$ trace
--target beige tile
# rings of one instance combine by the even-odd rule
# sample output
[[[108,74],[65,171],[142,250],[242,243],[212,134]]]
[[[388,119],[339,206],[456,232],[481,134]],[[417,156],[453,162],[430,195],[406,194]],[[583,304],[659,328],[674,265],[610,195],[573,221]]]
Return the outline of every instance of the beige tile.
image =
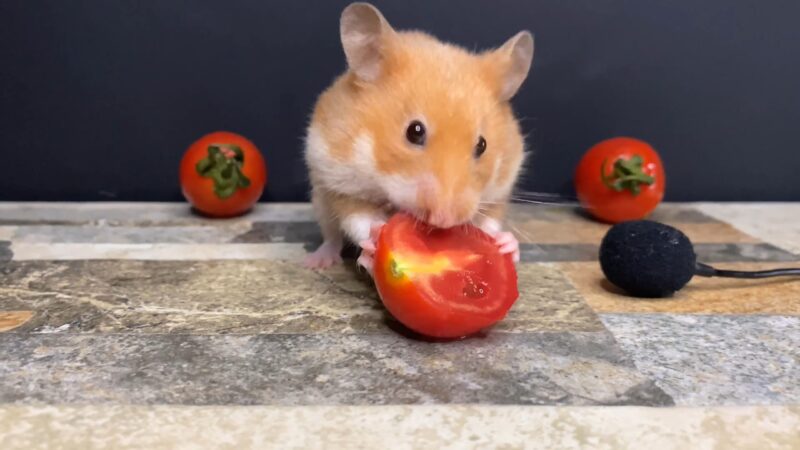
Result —
[[[703,203],[695,205],[698,209],[711,216],[724,221],[749,234],[788,251],[800,254],[800,202],[793,203]]]
[[[260,407],[122,406],[49,406],[5,405],[0,408],[0,445],[4,450],[65,449],[230,449],[422,449],[549,449],[560,448],[625,449],[795,449],[800,447],[800,406],[723,408],[562,407],[470,406],[390,406],[368,407],[334,406],[310,407]]]
[[[695,277],[687,286],[672,298],[662,299],[642,299],[630,297],[622,294],[605,280],[598,263],[592,262],[570,262],[557,265],[594,310],[600,313],[654,313],[658,312],[683,313],[760,314],[783,314],[796,315],[800,314],[800,278],[778,278],[758,280],[749,280]],[[764,270],[787,266],[787,263],[726,263],[715,266],[735,270]]]
[[[13,226],[0,226],[0,240],[10,240],[15,233],[17,227]]]

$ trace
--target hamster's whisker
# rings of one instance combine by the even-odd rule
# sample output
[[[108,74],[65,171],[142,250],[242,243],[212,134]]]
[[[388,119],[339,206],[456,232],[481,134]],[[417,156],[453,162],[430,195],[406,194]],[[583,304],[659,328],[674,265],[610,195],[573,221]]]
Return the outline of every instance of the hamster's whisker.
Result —
[[[536,204],[559,204],[563,205],[578,204],[578,200],[577,197],[558,194],[519,191],[514,193],[510,197],[511,200],[527,203]]]
[[[510,197],[510,201],[514,202],[527,204],[542,205],[577,205],[580,203],[569,201],[570,202],[562,201],[547,200],[535,199],[528,199],[524,198]]]
[[[507,222],[507,224],[512,230],[526,241],[529,242],[533,242],[533,240],[530,235],[529,235],[521,230],[511,222]]]

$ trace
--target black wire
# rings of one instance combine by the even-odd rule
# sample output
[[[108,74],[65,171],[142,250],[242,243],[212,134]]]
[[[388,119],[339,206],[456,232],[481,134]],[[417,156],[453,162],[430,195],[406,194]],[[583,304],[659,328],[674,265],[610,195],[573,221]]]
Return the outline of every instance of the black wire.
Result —
[[[712,276],[734,278],[745,278],[750,279],[765,278],[783,276],[800,276],[800,268],[779,268],[779,269],[759,271],[754,271],[750,272],[746,271],[736,271],[715,269],[715,274]]]
[[[758,271],[737,271],[717,269],[709,265],[697,262],[695,274],[699,276],[710,277],[719,277],[736,278],[751,279],[766,278],[782,276],[800,276],[800,268],[782,268],[770,270]]]

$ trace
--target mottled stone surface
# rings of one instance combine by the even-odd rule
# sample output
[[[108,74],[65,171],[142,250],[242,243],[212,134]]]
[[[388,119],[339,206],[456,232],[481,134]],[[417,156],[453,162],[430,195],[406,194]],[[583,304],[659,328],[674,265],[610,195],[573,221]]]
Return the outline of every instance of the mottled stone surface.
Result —
[[[142,333],[260,333],[264,332],[297,333],[369,331],[384,329],[385,314],[373,289],[353,272],[342,267],[322,274],[307,270],[293,262],[267,261],[181,261],[100,260],[96,261],[28,261],[8,263],[0,272],[0,310],[28,309],[37,311],[37,316],[17,331],[40,331],[62,328],[75,332],[88,331]]]
[[[179,404],[267,404],[284,405],[452,403],[614,405],[671,405],[673,400],[634,369],[608,333],[583,333],[491,334],[487,337],[447,343],[422,342],[389,335],[260,335],[252,336],[76,334],[0,334],[0,402]]]
[[[399,448],[554,448],[798,448],[800,411],[787,407],[690,408],[566,407],[562,405],[739,405],[800,403],[798,367],[800,338],[800,283],[793,279],[761,280],[697,279],[672,299],[653,301],[630,299],[603,282],[596,260],[597,246],[609,226],[588,220],[571,206],[517,205],[511,208],[509,228],[523,241],[519,277],[520,299],[501,324],[479,337],[447,343],[422,341],[389,318],[369,281],[349,264],[319,273],[302,269],[297,263],[320,239],[309,204],[263,204],[238,219],[214,220],[195,215],[183,204],[130,204],[0,203],[0,448],[129,448],[266,447],[269,439],[299,448],[378,448],[390,442]],[[762,269],[800,264],[795,248],[797,213],[790,206],[742,205],[735,211],[708,205],[662,204],[651,218],[680,227],[694,240],[700,258],[726,269]],[[759,225],[760,216],[776,226]]]
[[[321,272],[310,271],[293,262],[271,261],[178,261],[99,260],[95,261],[30,261],[10,262],[0,270],[0,310],[35,310],[37,315],[17,331],[38,331],[62,328],[72,332],[90,331],[143,333],[343,333],[388,332],[396,325],[381,305],[371,281],[347,264]],[[602,329],[602,324],[564,277],[552,266],[531,264],[519,268],[520,299],[497,330],[513,332],[550,331],[594,331]]]
[[[780,316],[757,316],[660,315],[652,314],[620,315],[602,315],[603,322],[614,335],[622,347],[635,361],[637,367],[652,378],[681,405],[727,405],[800,404],[800,317]]]
[[[597,263],[570,262],[556,264],[580,293],[582,298],[597,312],[658,313],[777,314],[800,315],[800,280],[796,277],[770,278],[757,280],[694,277],[689,284],[672,297],[657,299],[646,299],[630,297],[606,281]],[[767,270],[786,266],[788,263],[761,263],[732,263],[720,264],[719,267],[734,270]]]
[[[124,405],[60,406],[9,405],[0,408],[0,444],[6,450],[66,449],[171,450],[206,448],[225,449],[280,449],[306,450],[347,448],[352,449],[576,449],[611,450],[634,449],[691,449],[695,450],[748,449],[794,450],[800,447],[800,407],[704,408],[653,408],[625,406],[605,407],[543,407],[470,405],[424,406],[320,406],[312,407],[144,406]]]

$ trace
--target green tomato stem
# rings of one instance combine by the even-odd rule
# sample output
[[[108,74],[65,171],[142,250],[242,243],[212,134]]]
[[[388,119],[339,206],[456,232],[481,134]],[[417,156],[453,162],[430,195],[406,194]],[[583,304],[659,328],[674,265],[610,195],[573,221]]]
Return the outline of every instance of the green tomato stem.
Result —
[[[615,161],[610,175],[606,173],[607,159],[604,160],[601,169],[601,179],[604,185],[617,192],[628,190],[635,196],[641,192],[641,185],[652,185],[655,181],[654,177],[643,172],[643,159],[638,155],[634,155],[629,159],[620,158]]]
[[[250,187],[250,179],[243,174],[242,169],[244,162],[244,154],[242,150],[239,146],[226,144],[213,144],[208,147],[208,156],[197,162],[195,169],[200,176],[206,178],[212,178],[214,185],[214,192],[217,197],[221,199],[225,199],[231,196],[239,189]]]

